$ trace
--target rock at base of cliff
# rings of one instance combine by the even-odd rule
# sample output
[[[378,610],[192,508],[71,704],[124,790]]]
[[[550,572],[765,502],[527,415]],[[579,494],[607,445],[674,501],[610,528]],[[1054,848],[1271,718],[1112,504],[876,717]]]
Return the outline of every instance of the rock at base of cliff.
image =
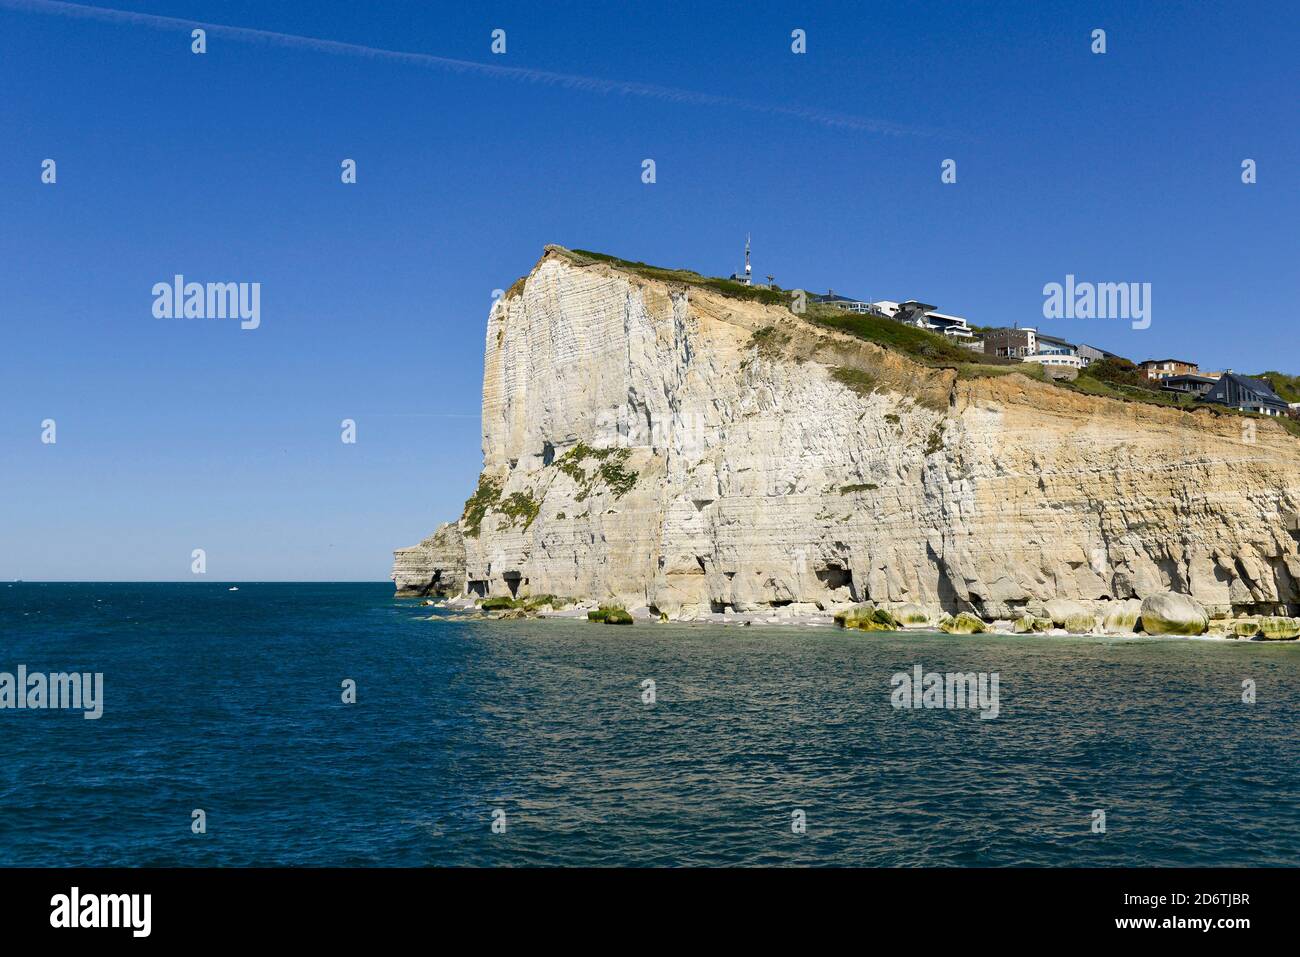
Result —
[[[987,629],[986,624],[978,617],[968,612],[962,612],[940,624],[940,630],[948,634],[969,634],[984,633]]]
[[[895,619],[904,626],[926,626],[932,624],[936,617],[925,607],[915,603],[906,603],[894,609],[892,613]]]
[[[850,628],[856,627],[856,621],[868,619],[875,610],[875,605],[871,602],[864,602],[847,608],[843,608],[835,612],[833,618],[834,623],[839,627]]]
[[[899,631],[904,627],[889,610],[874,607],[873,603],[867,602],[839,612],[834,617],[835,623],[841,627],[866,631]]]
[[[588,621],[610,624],[634,624],[634,618],[625,608],[615,606],[602,606],[587,612]]]
[[[1130,599],[1115,603],[1106,613],[1103,619],[1102,630],[1107,634],[1131,634],[1136,631],[1141,612],[1141,602],[1135,599]]]
[[[1285,617],[1271,616],[1260,619],[1258,623],[1258,632],[1257,637],[1262,640],[1288,640],[1300,637],[1300,619]]]
[[[1209,615],[1198,602],[1183,594],[1165,592],[1147,596],[1140,605],[1141,629],[1150,635],[1185,635],[1192,636],[1204,634],[1209,628]]]
[[[1051,618],[1054,625],[1072,634],[1085,634],[1096,630],[1096,616],[1092,611],[1080,603],[1069,599],[1056,598],[1045,603],[1046,616]]]
[[[1040,617],[1030,614],[1025,614],[1011,623],[1011,631],[1015,634],[1045,633],[1051,630],[1053,626],[1053,622],[1050,618]]]

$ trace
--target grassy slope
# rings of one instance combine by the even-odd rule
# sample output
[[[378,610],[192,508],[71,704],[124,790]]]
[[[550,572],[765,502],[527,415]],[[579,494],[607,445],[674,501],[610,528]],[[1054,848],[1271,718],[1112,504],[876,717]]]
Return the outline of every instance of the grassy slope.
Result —
[[[1269,382],[1277,394],[1288,403],[1300,402],[1300,375],[1290,375],[1274,371],[1267,371],[1251,377],[1263,379]]]

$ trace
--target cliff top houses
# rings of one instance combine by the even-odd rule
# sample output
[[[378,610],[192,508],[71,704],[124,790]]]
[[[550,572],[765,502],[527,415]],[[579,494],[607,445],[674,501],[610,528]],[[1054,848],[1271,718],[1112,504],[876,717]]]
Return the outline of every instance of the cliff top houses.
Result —
[[[940,333],[952,339],[969,341],[975,337],[965,318],[936,311],[936,306],[915,300],[908,300],[901,302],[891,300],[867,301],[835,294],[831,289],[824,295],[809,295],[810,301],[825,304],[847,311],[893,319],[906,324]]]
[[[893,319],[943,334],[964,346],[991,356],[1016,359],[1042,365],[1051,377],[1072,379],[1092,363],[1104,359],[1124,359],[1118,354],[1083,343],[1078,344],[1040,332],[1033,327],[989,328],[976,335],[964,318],[936,312],[934,306],[914,300],[899,302],[888,300],[869,302],[838,295],[828,291],[827,295],[810,297],[813,301],[825,303],[841,309]],[[1167,358],[1145,360],[1137,366],[1148,380],[1158,382],[1162,391],[1193,396],[1195,400],[1214,403],[1253,413],[1275,416],[1298,410],[1296,405],[1288,405],[1265,380],[1236,374],[1230,371],[1201,373],[1196,363],[1186,360]]]
[[[1247,412],[1274,416],[1287,414],[1294,408],[1278,395],[1266,380],[1238,375],[1232,372],[1200,372],[1198,364],[1187,360],[1166,358],[1145,360],[1137,366],[1148,380],[1159,383],[1161,390],[1193,396],[1196,400],[1219,404]],[[1113,353],[1084,344],[1076,345],[1059,338],[1039,333],[1034,328],[986,329],[983,336],[985,354],[1013,358],[1044,364],[1055,377],[1061,368],[1082,370],[1095,361],[1105,358],[1122,358]]]
[[[890,319],[941,334],[965,348],[988,355],[1040,364],[1051,377],[1072,379],[1094,362],[1125,357],[1084,343],[1078,344],[1040,332],[1034,327],[990,328],[975,332],[964,317],[938,312],[935,305],[915,300],[896,301],[890,300],[871,301],[840,295],[829,289],[825,295],[809,294],[808,300],[849,312]],[[1300,403],[1287,404],[1266,380],[1224,372],[1201,372],[1197,363],[1181,358],[1146,359],[1136,366],[1149,381],[1158,382],[1162,391],[1193,396],[1195,400],[1219,404],[1247,412],[1268,415],[1300,414]],[[732,274],[731,279],[751,286],[750,241],[746,236],[744,274]]]

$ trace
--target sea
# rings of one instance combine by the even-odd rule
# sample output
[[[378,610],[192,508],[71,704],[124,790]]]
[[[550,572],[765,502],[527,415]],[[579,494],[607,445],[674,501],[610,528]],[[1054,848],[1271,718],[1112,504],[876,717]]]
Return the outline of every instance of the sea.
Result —
[[[417,601],[394,599],[390,583],[205,583],[0,583],[0,672],[102,674],[102,716],[92,721],[75,709],[0,708],[0,866],[699,866],[1046,867],[1295,865],[1300,859],[1300,643],[1178,639],[865,633],[804,626],[638,623],[623,627],[569,620],[465,621]],[[901,685],[930,673],[997,677],[997,708],[899,706]]]

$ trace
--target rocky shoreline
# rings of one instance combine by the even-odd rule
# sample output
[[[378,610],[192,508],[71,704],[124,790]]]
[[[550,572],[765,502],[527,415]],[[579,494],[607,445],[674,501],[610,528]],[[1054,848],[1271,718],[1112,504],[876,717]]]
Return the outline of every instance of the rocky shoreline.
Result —
[[[754,612],[712,612],[672,622],[733,626],[831,627],[870,632],[934,631],[955,635],[977,634],[1118,637],[1166,636],[1226,640],[1293,641],[1300,639],[1300,618],[1277,615],[1217,619],[1188,596],[1166,591],[1143,600],[1096,603],[1109,606],[1103,610],[1087,607],[1087,603],[1060,598],[1030,606],[1019,618],[985,621],[968,611],[951,614],[913,603],[903,603],[891,608],[866,602],[829,607],[791,605]],[[454,612],[453,620],[507,620],[540,619],[581,620],[607,624],[666,623],[671,619],[645,606],[628,608],[548,595],[521,599],[503,598],[485,599],[461,595],[451,598],[424,598],[424,605]]]

